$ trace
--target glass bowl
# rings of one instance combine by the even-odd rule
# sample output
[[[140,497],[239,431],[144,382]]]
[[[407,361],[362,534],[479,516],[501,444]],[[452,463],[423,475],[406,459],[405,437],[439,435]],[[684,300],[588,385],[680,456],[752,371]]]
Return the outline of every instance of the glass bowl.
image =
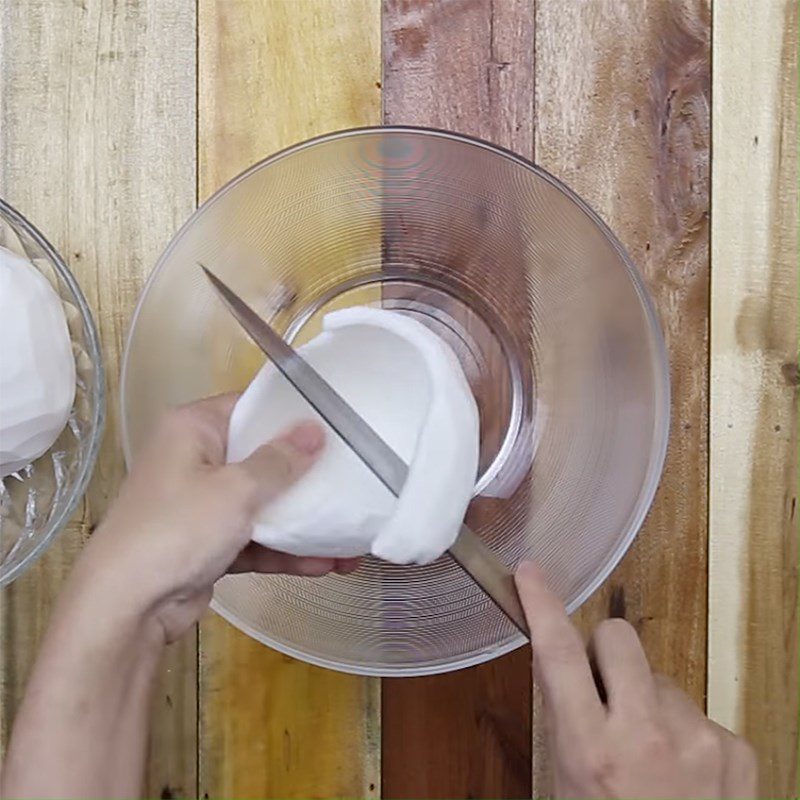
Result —
[[[584,202],[544,170],[509,152],[472,138],[427,129],[388,127],[338,132],[292,147],[259,163],[231,181],[194,213],[162,255],[142,294],[128,339],[122,374],[123,440],[129,459],[164,406],[246,386],[264,360],[212,291],[197,264],[205,263],[291,341],[299,344],[317,332],[324,312],[350,305],[373,304],[412,315],[444,337],[458,353],[481,412],[480,472],[466,522],[513,568],[523,557],[536,559],[572,611],[599,586],[630,545],[652,501],[663,464],[668,434],[669,384],[664,342],[643,281],[616,238]],[[442,672],[486,661],[523,644],[523,637],[447,555],[430,565],[402,567],[367,558],[356,574],[313,580],[282,576],[227,576],[217,584],[213,607],[236,626],[265,644],[310,662],[355,673],[391,676]]]
[[[0,586],[10,583],[37,559],[66,525],[85,491],[93,469],[102,436],[104,417],[104,374],[97,331],[86,301],[75,279],[61,257],[39,231],[16,210],[0,198],[0,245],[27,258],[52,285],[62,301],[71,339],[76,368],[76,393],[67,425],[51,448],[40,459],[0,481]]]

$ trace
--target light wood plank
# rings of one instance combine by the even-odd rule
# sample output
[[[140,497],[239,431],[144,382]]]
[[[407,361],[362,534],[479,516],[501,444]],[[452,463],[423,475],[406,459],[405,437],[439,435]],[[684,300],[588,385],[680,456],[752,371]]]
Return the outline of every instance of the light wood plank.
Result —
[[[798,321],[797,4],[791,0],[745,0],[714,4],[713,177],[711,336],[711,450],[709,576],[708,710],[712,718],[746,736],[756,746],[761,762],[761,797],[788,798],[798,796],[798,658],[797,507]]]
[[[41,560],[2,594],[0,675],[2,696],[2,736],[4,742],[54,599],[77,553],[114,496],[125,469],[118,435],[118,378],[124,335],[142,282],[175,229],[190,214],[195,202],[195,20],[192,8],[150,0],[131,5],[103,2],[9,0],[1,5],[0,88],[3,112],[0,127],[0,192],[42,230],[74,270],[94,312],[101,336],[107,370],[108,418],[104,442],[92,484],[80,512]],[[190,639],[168,655],[158,683],[147,791],[151,795],[192,796],[196,794],[196,725],[195,642]]]
[[[380,6],[372,0],[200,0],[199,77],[200,197],[205,197],[249,164],[287,145],[330,130],[380,122]],[[205,796],[248,797],[376,797],[380,794],[378,682],[323,670],[285,657],[248,638],[220,619],[212,616],[201,628],[201,693],[200,790]]]
[[[510,0],[500,3],[460,1],[431,3],[384,0],[384,122],[391,124],[410,124],[444,128],[481,137],[531,157],[533,146],[533,0]],[[529,797],[531,792],[531,668],[529,648],[524,648],[488,664],[444,675],[384,681],[382,712],[384,797]],[[483,220],[475,219],[474,240],[451,242],[441,237],[442,261],[455,271],[467,272],[475,267],[474,254],[481,252]],[[385,251],[392,261],[413,262],[414,255],[403,249],[407,228],[385,221]],[[493,512],[478,499],[470,509],[470,522],[479,531]],[[521,278],[505,283],[512,291],[524,276],[524,264],[508,264]],[[530,321],[522,313],[516,321],[520,337],[526,337]],[[384,294],[391,297],[391,285]]]
[[[586,632],[608,614],[625,616],[638,630],[654,669],[670,675],[702,705],[705,691],[706,615],[707,421],[709,174],[710,10],[705,0],[662,1],[610,0],[577,3],[567,0],[536,0],[536,160],[574,188],[608,221],[644,274],[657,305],[669,349],[672,385],[672,426],[669,452],[658,496],[647,521],[628,554],[603,587],[575,616]],[[534,781],[537,795],[547,792],[546,774]]]

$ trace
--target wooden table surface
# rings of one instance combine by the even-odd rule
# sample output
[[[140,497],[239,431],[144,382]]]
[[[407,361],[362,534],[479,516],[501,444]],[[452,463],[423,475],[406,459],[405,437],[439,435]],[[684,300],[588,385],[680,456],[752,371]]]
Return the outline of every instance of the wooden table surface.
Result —
[[[0,6],[0,193],[44,231],[67,260],[83,287],[100,328],[109,377],[109,424],[95,476],[78,515],[42,559],[0,596],[0,709],[3,745],[55,596],[74,558],[113,498],[124,470],[119,442],[118,374],[123,341],[138,292],[160,251],[199,202],[247,165],[290,143],[330,130],[386,122],[431,125],[476,134],[531,157],[577,190],[609,222],[645,275],[660,312],[671,358],[673,397],[671,442],[662,484],[647,523],[617,571],[576,616],[584,629],[608,614],[624,615],[638,628],[655,668],[672,676],[716,719],[748,737],[760,752],[762,797],[796,797],[798,775],[797,498],[798,298],[797,273],[797,4],[792,0],[555,0],[33,0],[5,0]],[[525,650],[475,669],[429,678],[377,681],[325,671],[272,652],[211,615],[165,658],[156,695],[147,783],[149,795],[164,797],[529,797],[549,794],[540,705]]]

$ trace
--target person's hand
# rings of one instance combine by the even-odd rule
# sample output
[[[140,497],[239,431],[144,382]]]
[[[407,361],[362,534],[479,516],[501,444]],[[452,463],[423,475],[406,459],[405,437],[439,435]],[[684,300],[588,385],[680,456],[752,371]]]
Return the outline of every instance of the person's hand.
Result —
[[[91,539],[73,575],[73,583],[98,587],[98,605],[119,602],[145,609],[166,642],[173,641],[200,617],[210,601],[214,582],[225,573],[247,571],[320,576],[332,570],[347,572],[358,566],[356,559],[300,558],[270,550],[250,542],[254,517],[260,507],[286,489],[308,469],[324,447],[324,430],[314,422],[303,423],[255,451],[249,458],[239,464],[225,464],[228,421],[237,396],[224,395],[170,410],[164,416],[148,444],[142,450],[109,513]]]
[[[224,395],[167,412],[148,445],[137,455],[131,472],[109,512],[82,553],[55,606],[18,713],[3,767],[0,794],[5,797],[140,797],[145,761],[150,699],[164,645],[184,632],[206,610],[214,582],[228,571],[286,572],[317,577],[333,569],[344,572],[355,569],[358,560],[299,558],[269,551],[249,542],[256,512],[305,472],[324,448],[324,431],[315,423],[303,423],[262,447],[240,464],[225,464],[229,418],[236,398]]]
[[[556,797],[587,798],[754,798],[757,790],[757,764],[752,748],[743,740],[705,717],[689,698],[665,677],[652,673],[635,630],[625,620],[609,619],[597,626],[589,645],[606,695],[601,699],[581,636],[569,620],[561,600],[547,589],[541,570],[527,562],[517,569],[516,581],[530,628],[535,674],[543,690],[550,753],[553,764]]]

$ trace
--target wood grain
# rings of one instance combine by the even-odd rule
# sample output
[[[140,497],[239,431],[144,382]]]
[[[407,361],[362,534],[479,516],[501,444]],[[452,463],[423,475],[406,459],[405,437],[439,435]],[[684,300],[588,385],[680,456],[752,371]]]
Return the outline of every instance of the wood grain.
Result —
[[[459,0],[435,4],[402,0],[384,0],[383,21],[384,75],[383,122],[444,128],[484,138],[531,157],[533,141],[533,0],[494,3]],[[382,727],[383,796],[389,798],[422,797],[530,797],[531,701],[530,651],[526,648],[489,664],[445,675],[383,682]],[[403,261],[403,239],[384,224],[385,250],[389,259]],[[443,258],[455,270],[471,268],[459,253],[481,252],[467,242],[458,242],[450,259]],[[481,226],[476,222],[476,239]]]
[[[628,554],[600,591],[575,616],[586,631],[607,615],[625,616],[637,628],[654,668],[671,676],[702,705],[704,701],[706,673],[708,326],[709,272],[709,200],[710,12],[705,0],[679,0],[675,2],[538,0],[536,7],[536,160],[575,189],[608,222],[645,276],[660,315],[671,361],[672,417],[670,446],[661,485],[649,517]],[[547,775],[534,778],[536,794],[547,793]]]
[[[10,0],[1,4],[0,88],[3,116],[0,125],[0,193],[39,227],[69,263],[87,297],[100,332],[107,373],[107,421],[105,438],[90,490],[72,522],[34,567],[0,595],[2,710],[2,737],[4,742],[55,597],[78,551],[114,496],[124,469],[118,433],[118,376],[124,335],[142,282],[174,230],[191,213],[195,198],[195,23],[193,10],[149,0],[134,5]],[[165,660],[158,683],[147,794],[194,795],[196,791],[196,725],[195,648],[192,640],[174,648]]]
[[[714,4],[713,177],[711,336],[711,452],[709,570],[708,712],[716,720],[744,735],[756,746],[760,760],[762,797],[798,797],[798,656],[797,509],[798,321],[797,3],[772,1]]]
[[[763,797],[798,795],[797,526],[797,7],[791,0],[714,2],[714,147],[711,293],[709,289],[709,3],[704,0],[446,0],[383,0],[385,121],[442,126],[496,141],[535,159],[579,191],[612,226],[646,276],[658,305],[670,351],[674,395],[671,444],[664,480],[649,520],[626,559],[577,617],[585,628],[611,612],[636,624],[655,667],[675,677],[718,720],[750,737],[760,753]],[[32,220],[64,255],[83,287],[101,331],[109,383],[109,421],[97,472],[78,514],[40,561],[0,596],[0,753],[52,605],[71,564],[115,493],[124,470],[117,435],[117,378],[124,333],[144,278],[174,231],[202,198],[251,162],[295,141],[334,128],[380,122],[380,1],[369,0],[199,0],[199,32],[192,4],[6,0],[0,8],[0,194]],[[214,617],[202,625],[201,697],[197,698],[197,642],[190,639],[170,652],[158,681],[147,796],[377,796],[380,792],[380,703],[377,683],[317,670],[273,653]],[[528,653],[454,675],[384,682],[384,792],[385,796],[546,796],[548,785],[540,727],[534,727],[534,776],[531,784]],[[711,305],[709,431],[709,300]]]
[[[379,6],[369,0],[244,1],[202,0],[199,5],[199,90],[200,194],[203,198],[248,165],[287,145],[335,129],[380,122],[380,39]],[[293,660],[267,648],[212,615],[201,627],[200,792],[207,797],[377,797],[380,791],[378,682],[328,671]]]

